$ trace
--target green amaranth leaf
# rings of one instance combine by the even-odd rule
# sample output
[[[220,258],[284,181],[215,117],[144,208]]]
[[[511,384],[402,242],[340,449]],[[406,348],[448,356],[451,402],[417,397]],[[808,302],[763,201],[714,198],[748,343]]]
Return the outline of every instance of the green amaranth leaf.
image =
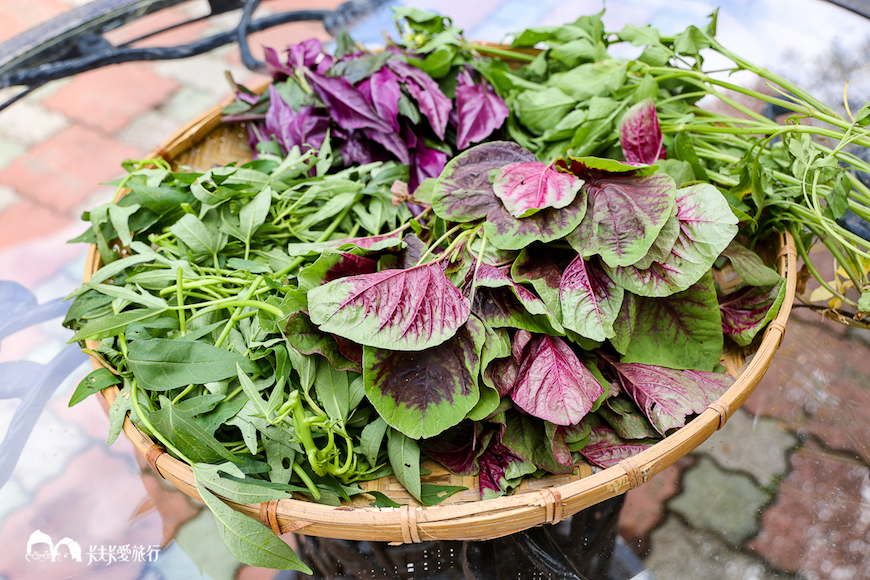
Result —
[[[195,477],[196,487],[200,496],[213,515],[223,542],[233,556],[243,563],[254,566],[278,569],[291,569],[300,571],[306,574],[313,574],[312,570],[300,560],[290,547],[269,529],[253,519],[238,512],[227,505],[207,489],[199,479]]]
[[[142,387],[154,391],[162,391],[191,384],[202,384],[237,376],[237,364],[246,372],[252,373],[257,371],[256,365],[246,357],[203,342],[161,339],[137,340],[130,343],[128,351],[128,365]]]

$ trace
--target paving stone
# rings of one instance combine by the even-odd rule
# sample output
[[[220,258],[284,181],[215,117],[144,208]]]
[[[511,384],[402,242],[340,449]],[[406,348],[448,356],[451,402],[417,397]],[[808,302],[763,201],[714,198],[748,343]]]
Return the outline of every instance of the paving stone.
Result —
[[[180,87],[178,82],[155,73],[153,63],[142,62],[114,65],[80,74],[53,96],[44,100],[45,106],[60,112],[82,124],[109,133],[118,131],[133,120],[160,103]]]
[[[22,144],[12,140],[0,139],[0,172],[4,169],[18,157],[26,152],[26,147]],[[0,202],[0,211],[2,211],[2,202]]]
[[[176,128],[198,116],[219,103],[211,92],[189,86],[184,86],[177,91],[164,103],[160,107],[160,111],[169,118],[174,120],[177,124]]]
[[[232,95],[224,73],[229,70],[237,82],[244,83],[254,74],[241,65],[228,64],[221,56],[221,52],[213,52],[181,60],[172,60],[155,63],[155,70],[162,76],[176,80],[180,84],[198,89],[214,96],[216,104],[221,100]]]
[[[127,158],[135,158],[139,153],[138,149],[128,146],[105,134],[79,125],[72,125],[46,141],[35,146],[0,173],[0,183],[15,188],[19,195],[61,212],[66,212],[87,198],[100,183],[110,181],[124,173],[120,163]],[[0,233],[0,240],[8,235],[4,228]],[[39,229],[39,233],[45,233],[46,229]]]
[[[64,216],[57,218],[58,225],[52,228],[48,224],[35,221],[29,225],[42,236],[38,237],[30,231],[21,228],[20,235],[10,240],[3,235],[9,230],[15,231],[19,226],[11,214],[19,214],[23,220],[28,220],[33,211],[45,209],[26,201],[15,205],[0,216],[0,271],[14,274],[11,278],[30,290],[39,288],[43,291],[48,291],[49,287],[41,288],[41,284],[49,282],[55,278],[58,272],[64,271],[63,280],[76,281],[59,287],[43,299],[52,299],[65,295],[79,285],[84,264],[84,258],[87,248],[84,244],[67,244],[66,241],[80,234],[83,228],[71,222]],[[20,205],[32,206],[34,210],[17,212]],[[77,271],[73,277],[67,276],[67,270],[74,267]],[[46,212],[46,220],[57,215],[53,212]],[[27,235],[34,235],[28,240]]]
[[[37,24],[44,22],[68,10],[68,6],[58,0],[29,0],[25,2],[3,2],[0,6],[0,42],[8,39],[21,33]]]
[[[64,114],[49,109],[39,102],[32,99],[25,99],[0,112],[0,133],[9,139],[14,140],[26,146],[31,146],[41,142],[67,127],[71,123]]]
[[[139,149],[143,156],[176,132],[182,126],[179,122],[158,111],[152,110],[144,113],[129,123],[124,129],[117,133],[117,137],[121,142]]]
[[[673,497],[679,490],[679,481],[684,470],[693,464],[694,459],[688,456],[682,458],[641,486],[627,492],[625,502],[620,513],[618,523],[618,531],[620,535],[633,550],[639,554],[647,553],[649,547],[649,532],[660,523],[665,515],[665,502]]]
[[[746,546],[762,556],[774,566],[803,575],[810,580],[870,580],[870,468],[852,458],[827,452],[814,443],[810,442],[791,456],[791,473],[780,483],[778,494],[774,502],[761,516],[762,532]]]
[[[53,210],[42,206],[29,200],[21,200],[16,203],[6,207],[0,214],[0,249],[17,246],[24,242],[48,235],[71,224],[71,219]]]
[[[866,463],[870,463],[870,358],[866,355],[870,347],[870,337],[865,330],[853,329],[823,318],[813,313],[797,309],[791,315],[783,343],[773,360],[772,364],[759,386],[746,402],[745,407],[752,414],[773,417],[781,420],[786,428],[799,434],[817,436],[829,448],[849,451],[860,456]]]
[[[744,471],[754,476],[760,485],[769,486],[777,476],[785,472],[788,467],[788,452],[798,444],[798,439],[791,433],[787,431],[776,421],[766,418],[753,417],[741,409],[732,416],[721,430],[717,431],[694,451],[711,455],[724,469]]]
[[[19,197],[15,190],[9,187],[0,185],[0,214],[2,214],[3,210],[13,205],[19,201]],[[3,143],[0,143],[0,156],[2,156]]]
[[[757,515],[761,507],[771,500],[771,494],[758,488],[757,484],[748,475],[726,472],[708,457],[701,455],[694,466],[685,471],[682,482],[683,491],[668,503],[668,508],[679,514],[693,527],[719,533],[724,540],[733,545],[738,546],[758,532]]]
[[[663,525],[654,531],[651,538],[652,549],[644,564],[654,580],[802,580],[791,574],[770,568],[758,559],[739,551],[729,546],[714,534],[691,528],[682,523],[674,516],[670,516]]]

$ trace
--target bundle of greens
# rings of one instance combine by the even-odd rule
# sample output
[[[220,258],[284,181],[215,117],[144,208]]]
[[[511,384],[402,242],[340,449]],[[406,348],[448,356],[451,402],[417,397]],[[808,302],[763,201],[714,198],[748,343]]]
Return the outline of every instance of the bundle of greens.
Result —
[[[364,492],[358,482],[393,474],[424,506],[439,503],[461,488],[422,483],[421,457],[435,458],[455,474],[477,475],[482,499],[508,493],[525,477],[571,473],[582,460],[605,468],[658,442],[720,396],[733,380],[717,364],[726,341],[749,345],[778,309],[785,291],[779,275],[736,239],[740,222],[751,237],[760,221],[735,206],[743,203],[699,154],[663,155],[673,148],[650,84],[667,84],[636,62],[614,61],[595,48],[596,65],[552,63],[588,26],[603,38],[598,15],[550,32],[524,31],[519,42],[559,42],[538,55],[466,43],[445,18],[407,10],[403,65],[390,64],[397,52],[327,62],[334,77],[315,71],[327,58],[304,43],[291,48],[285,87],[271,92],[258,159],[198,174],[153,160],[128,163],[129,174],[116,185],[129,193],[84,215],[92,227],[77,240],[96,244],[104,266],[76,292],[65,323],[108,366],[86,376],[73,395],[71,405],[110,385],[122,389],[110,409],[110,443],[118,436],[125,416],[193,469],[199,494],[208,505],[231,552],[244,563],[306,570],[290,548],[260,524],[230,509],[218,496],[247,504],[296,496],[336,505]],[[327,86],[353,87],[368,105],[367,122],[410,127],[411,116],[366,98],[355,62],[365,58],[366,77],[397,75],[395,66],[437,70],[443,85],[475,70],[477,84],[456,84],[457,107],[462,86],[493,108],[496,88],[511,108],[504,128],[492,121],[479,133],[455,124],[463,144],[510,135],[516,142],[489,140],[450,159],[434,179],[421,174],[412,196],[405,187],[414,173],[411,155],[346,167],[358,134],[380,144],[369,126],[347,128],[340,123],[364,110],[329,101]],[[589,74],[599,80],[622,69],[604,92],[572,102],[573,128],[548,126],[547,114],[532,115],[520,102],[547,103],[552,91],[540,75]],[[716,287],[711,269],[729,262],[744,282],[728,295]],[[515,71],[481,52],[527,55],[533,64]],[[285,94],[304,90],[303,81],[322,100],[295,108]],[[569,136],[599,144],[570,153],[546,153],[565,146]],[[334,109],[337,127],[317,125],[320,105]],[[371,494],[372,506],[396,506],[383,494]],[[399,103],[417,90],[399,80]],[[305,139],[269,116],[276,109]],[[594,115],[608,108],[606,134]],[[323,131],[317,147],[311,141],[314,125]]]

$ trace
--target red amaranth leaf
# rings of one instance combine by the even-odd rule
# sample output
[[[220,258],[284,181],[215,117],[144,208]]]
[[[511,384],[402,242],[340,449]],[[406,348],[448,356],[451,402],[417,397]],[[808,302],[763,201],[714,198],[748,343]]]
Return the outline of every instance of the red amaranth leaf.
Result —
[[[662,134],[656,112],[655,105],[651,99],[646,99],[631,107],[622,118],[619,131],[619,137],[624,156],[628,162],[651,165],[661,158],[664,152],[662,145]]]
[[[602,342],[615,335],[614,324],[621,307],[625,291],[613,282],[606,273],[593,263],[585,261],[579,254],[565,270],[561,279],[559,295],[562,312],[562,321],[564,326],[591,340]]]
[[[700,413],[711,403],[719,398],[733,383],[732,376],[709,372],[690,370],[678,370],[637,363],[613,363],[620,384],[624,392],[631,396],[659,433],[665,435],[669,430],[684,426],[688,415]]]
[[[591,409],[596,400],[604,393],[601,385],[580,361],[568,345],[561,338],[544,335],[534,335],[525,350],[515,386],[510,395],[516,406],[529,414],[559,425],[570,425],[578,423]]]
[[[558,209],[568,206],[574,199],[584,182],[571,174],[557,171],[552,165],[539,162],[527,162],[510,164],[499,169],[493,180],[493,191],[511,215],[516,218],[525,218],[543,209],[550,207]]]
[[[422,350],[438,345],[452,337],[468,319],[470,312],[470,303],[446,277],[440,263],[432,262],[403,270],[392,269],[374,273],[342,278],[310,290],[308,294],[309,310],[313,322],[325,332],[330,332],[368,346],[397,350]]]
[[[592,430],[588,444],[579,451],[590,462],[604,468],[608,468],[616,465],[622,460],[637,454],[649,448],[657,442],[656,440],[635,440],[627,441],[621,438],[612,430],[608,428],[601,428]]]

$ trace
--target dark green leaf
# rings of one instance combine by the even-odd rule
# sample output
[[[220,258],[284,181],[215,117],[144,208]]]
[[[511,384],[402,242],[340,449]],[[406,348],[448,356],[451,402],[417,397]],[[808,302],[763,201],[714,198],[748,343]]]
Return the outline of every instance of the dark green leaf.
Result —
[[[102,390],[103,389],[113,385],[120,384],[122,381],[120,377],[114,374],[106,368],[100,368],[93,371],[83,378],[72,395],[68,406],[71,407],[80,402],[89,396]]]
[[[455,493],[467,490],[467,487],[446,485],[422,484],[421,489],[421,495],[420,500],[423,505],[428,506],[438,505]]]
[[[375,501],[369,504],[370,506],[374,507],[383,508],[387,508],[391,507],[393,508],[402,506],[403,505],[392,500],[387,496],[383,493],[378,491],[369,491],[367,493],[375,498]]]
[[[399,481],[414,498],[420,500],[422,492],[420,474],[420,451],[416,441],[407,437],[397,430],[389,429],[387,446],[389,460],[395,475]]]

